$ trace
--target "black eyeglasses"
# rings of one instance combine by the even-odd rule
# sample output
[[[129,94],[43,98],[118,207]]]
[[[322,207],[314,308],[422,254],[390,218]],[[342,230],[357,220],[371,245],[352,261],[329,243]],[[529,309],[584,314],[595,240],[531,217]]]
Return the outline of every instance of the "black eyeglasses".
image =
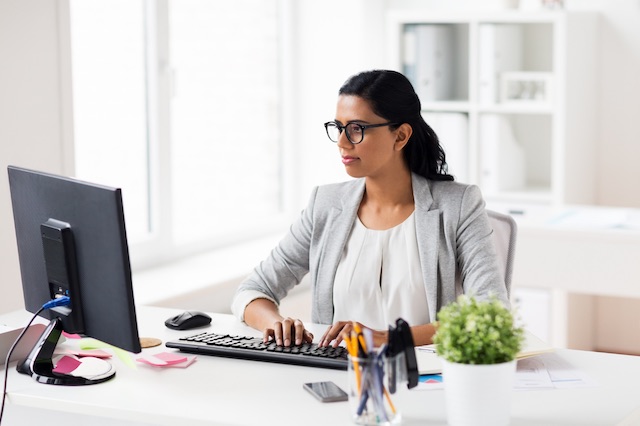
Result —
[[[371,124],[365,125],[357,123],[348,123],[343,126],[334,121],[324,123],[327,135],[331,141],[337,143],[343,130],[345,130],[347,138],[352,144],[358,144],[362,142],[364,137],[364,133],[366,129],[386,126],[397,125],[397,123],[391,122],[376,124]]]

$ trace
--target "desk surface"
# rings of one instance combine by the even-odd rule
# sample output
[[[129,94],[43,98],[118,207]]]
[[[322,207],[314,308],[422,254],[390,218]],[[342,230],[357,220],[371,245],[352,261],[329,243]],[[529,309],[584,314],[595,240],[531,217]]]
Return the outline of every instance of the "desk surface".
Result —
[[[516,254],[512,282],[517,286],[535,288],[550,288],[583,294],[640,298],[640,286],[636,285],[640,270],[640,263],[636,261],[640,256],[640,209],[571,205],[553,208],[543,207],[523,209],[523,214],[512,214],[518,225]],[[512,210],[505,205],[492,205],[495,210],[507,213]]]
[[[320,403],[301,388],[304,382],[330,380],[347,390],[347,372],[340,371],[211,357],[199,355],[197,361],[186,369],[171,368],[156,369],[140,364],[133,370],[114,357],[118,371],[115,379],[99,385],[76,387],[62,387],[40,384],[27,376],[18,374],[12,366],[9,376],[5,421],[14,425],[13,419],[59,412],[66,421],[75,416],[85,420],[90,416],[100,418],[92,424],[229,425],[284,424],[301,424],[302,417],[304,425],[351,424],[348,403]],[[531,391],[514,391],[512,405],[512,425],[617,425],[640,407],[640,357],[567,350],[558,350],[560,356],[598,381],[600,386],[590,388]],[[446,425],[444,390],[417,391],[413,389],[395,402],[403,414],[403,425]],[[138,319],[141,336],[158,337],[165,342],[194,332],[168,330],[163,324],[165,319],[179,311],[162,308],[138,307]],[[213,314],[212,326],[204,331],[257,335],[256,331],[238,323],[231,315]],[[148,353],[167,351],[164,346],[143,350]],[[316,330],[320,336],[323,327]]]

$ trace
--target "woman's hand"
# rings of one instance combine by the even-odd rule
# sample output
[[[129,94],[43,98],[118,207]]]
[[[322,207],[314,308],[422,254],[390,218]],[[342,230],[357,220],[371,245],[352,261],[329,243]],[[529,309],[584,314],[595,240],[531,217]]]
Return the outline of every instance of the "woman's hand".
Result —
[[[282,346],[299,345],[305,342],[311,343],[313,339],[313,334],[306,330],[302,321],[298,319],[286,318],[280,315],[277,305],[271,300],[262,298],[258,298],[249,303],[245,309],[244,314],[244,318],[246,323],[255,329],[263,331],[263,340],[266,344],[271,338],[275,340],[276,344]]]
[[[317,345],[322,346],[328,346],[333,342],[334,347],[338,346],[344,339],[344,337],[349,335],[354,329],[354,323],[361,329],[369,329],[369,328],[360,323],[349,321],[339,321],[328,327]],[[388,342],[388,332],[370,329],[372,331],[374,347],[378,347]]]
[[[265,328],[263,332],[263,340],[266,344],[270,339],[274,339],[277,345],[282,346],[300,345],[305,342],[311,343],[313,339],[313,334],[307,330],[306,330],[302,321],[298,319],[287,318],[274,322],[270,327]]]

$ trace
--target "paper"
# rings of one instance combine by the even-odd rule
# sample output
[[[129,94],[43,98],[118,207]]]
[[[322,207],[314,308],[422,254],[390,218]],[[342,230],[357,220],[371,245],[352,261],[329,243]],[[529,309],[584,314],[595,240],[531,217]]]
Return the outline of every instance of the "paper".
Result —
[[[55,373],[68,375],[85,378],[91,380],[99,379],[108,375],[113,371],[113,366],[108,362],[102,359],[91,357],[76,358],[72,356],[65,355],[54,360],[55,364],[55,368],[51,371]]]
[[[551,353],[540,355],[534,359],[543,364],[547,370],[554,387],[558,389],[578,388],[598,386],[598,382],[593,379],[581,370],[574,367],[566,361],[556,354]]]
[[[418,346],[415,348],[418,371],[420,375],[438,374],[442,372],[442,366],[440,358],[437,355],[435,349],[435,345],[427,345],[423,346]]]
[[[514,388],[520,390],[549,389],[554,388],[551,378],[540,357],[530,357],[519,361],[518,361]]]
[[[543,353],[535,356],[531,356],[518,360],[514,383],[514,390],[520,391],[533,390],[580,388],[597,386],[599,383],[582,371],[572,366],[558,355],[554,353]],[[442,375],[438,374],[433,374],[429,375],[421,375],[416,390],[431,390],[444,388],[444,381]]]
[[[420,375],[431,374],[437,374],[442,372],[442,367],[440,358],[436,355],[436,345],[427,345],[423,346],[419,346],[415,348],[418,371]],[[518,359],[522,359],[537,355],[554,351],[554,348],[531,333],[525,330],[525,340],[522,349],[516,357]]]
[[[114,353],[123,363],[132,368],[136,368],[132,357],[129,352],[114,346],[108,344],[96,339],[90,338],[82,338],[79,345],[82,350],[94,350],[103,348],[107,348],[112,349]]]
[[[416,388],[418,390],[430,390],[443,389],[444,387],[443,383],[442,374],[430,374],[428,375],[421,375],[419,378],[418,384]]]
[[[623,229],[636,230],[640,229],[640,210],[636,209],[597,207],[591,207],[587,208],[574,208],[565,210],[547,220],[549,225],[565,228],[585,229]]]
[[[192,364],[196,360],[196,356],[187,356],[180,354],[167,352],[163,352],[152,355],[148,355],[136,358],[136,361],[156,367],[172,367],[185,368]]]

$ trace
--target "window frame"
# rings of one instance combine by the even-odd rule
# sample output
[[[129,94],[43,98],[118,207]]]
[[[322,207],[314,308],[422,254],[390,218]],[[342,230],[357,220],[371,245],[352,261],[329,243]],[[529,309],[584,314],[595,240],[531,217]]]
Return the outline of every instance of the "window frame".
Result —
[[[137,241],[129,241],[130,258],[133,272],[151,268],[190,257],[263,238],[277,233],[282,234],[290,222],[294,202],[295,182],[292,178],[296,149],[292,141],[292,124],[295,120],[293,66],[294,0],[277,0],[280,19],[279,25],[280,107],[280,132],[281,196],[282,212],[250,227],[192,243],[177,245],[172,239],[172,228],[171,157],[170,120],[172,75],[169,53],[169,0],[144,0],[146,20],[145,24],[147,91],[147,130],[150,215],[149,219],[150,227],[148,238]],[[65,166],[64,174],[75,175],[73,121],[70,9],[70,0],[62,0],[59,5],[61,57],[63,99],[62,112]]]

